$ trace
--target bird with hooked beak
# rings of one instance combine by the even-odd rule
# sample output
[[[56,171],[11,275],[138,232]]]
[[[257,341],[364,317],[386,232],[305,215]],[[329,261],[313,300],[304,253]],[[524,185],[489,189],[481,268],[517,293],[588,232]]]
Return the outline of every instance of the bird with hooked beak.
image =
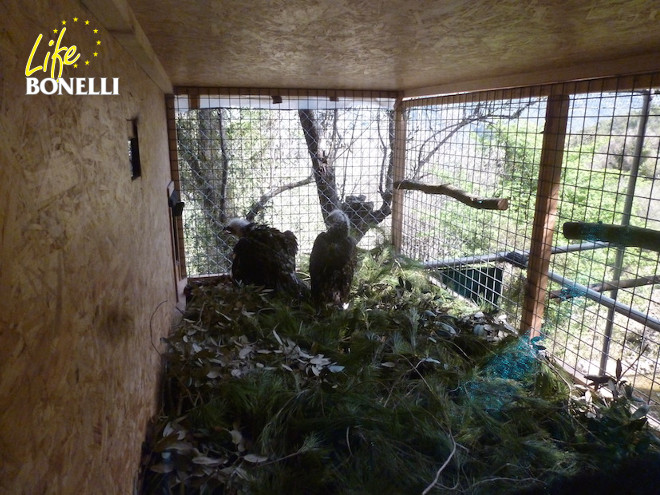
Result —
[[[316,237],[310,258],[311,295],[314,302],[317,306],[332,305],[344,308],[348,303],[350,290],[357,262],[357,248],[355,239],[350,236],[349,229],[350,223],[346,214],[341,210],[335,209],[326,218],[327,230]]]
[[[309,289],[304,284],[296,275],[296,256],[298,249],[297,239],[291,231],[282,232],[278,229],[246,220],[242,218],[234,218],[228,222],[224,230],[238,238],[233,250],[231,273],[234,281],[239,284],[262,286],[277,293],[284,293],[301,299]]]

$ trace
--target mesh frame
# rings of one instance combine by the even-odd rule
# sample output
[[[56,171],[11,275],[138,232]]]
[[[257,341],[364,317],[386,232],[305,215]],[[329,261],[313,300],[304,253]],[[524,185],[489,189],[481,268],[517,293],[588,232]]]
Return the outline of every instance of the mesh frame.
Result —
[[[567,147],[561,182],[561,193],[558,211],[558,226],[568,222],[602,222],[606,224],[627,225],[660,230],[660,168],[658,164],[660,136],[660,106],[655,88],[651,85],[646,88],[598,91],[573,95],[571,100]],[[568,369],[580,375],[616,375],[617,360],[621,360],[625,378],[644,399],[654,404],[659,404],[657,373],[659,333],[649,326],[582,296],[572,298],[571,288],[552,282],[549,288],[551,296],[546,304],[546,325],[552,355]],[[587,287],[620,280],[635,280],[659,274],[659,252],[611,243],[603,248],[555,255],[550,266],[551,271]],[[660,288],[657,284],[624,288],[600,293],[657,320],[660,315]],[[646,124],[640,129],[645,97],[650,99]],[[564,238],[559,227],[555,237]],[[637,171],[633,164],[637,160]]]
[[[583,382],[594,375],[616,376],[617,360],[621,363],[624,380],[633,385],[638,396],[652,405],[652,412],[658,416],[659,395],[657,322],[660,318],[659,255],[657,251],[597,242],[590,238],[576,243],[563,236],[562,228],[565,222],[598,222],[660,230],[660,134],[658,82],[653,76],[639,80],[617,79],[502,92],[489,92],[407,101],[406,177],[415,176],[420,147],[427,141],[410,137],[419,127],[451,134],[437,163],[443,173],[430,174],[421,180],[448,182],[483,197],[498,196],[509,197],[509,210],[493,212],[472,209],[446,197],[430,197],[417,191],[404,193],[402,251],[432,267],[447,267],[461,273],[462,288],[472,289],[475,284],[485,285],[482,273],[470,279],[468,269],[477,266],[502,269],[503,275],[498,309],[505,312],[509,321],[521,326],[521,305],[530,288],[525,286],[529,270],[506,261],[506,253],[515,252],[524,257],[538,240],[532,237],[535,198],[528,193],[537,193],[542,142],[536,134],[544,132],[546,95],[570,95],[561,175],[555,209],[548,212],[553,230],[549,272],[550,278],[546,292],[541,333],[552,359]],[[485,144],[479,127],[484,121],[473,121],[461,126],[485,101],[517,118],[490,116],[489,126],[508,121],[501,140]],[[585,298],[586,289],[617,280],[657,282],[602,292],[601,301]],[[644,99],[651,97],[645,128],[639,128]],[[611,295],[618,309],[614,310],[600,304]],[[529,108],[518,114],[514,106],[528,103]],[[638,317],[622,314],[628,306]],[[631,171],[638,152],[638,172]],[[420,232],[426,233],[429,238],[420,240]]]
[[[305,265],[317,233],[325,229],[324,216],[337,206],[343,209],[355,220],[353,235],[360,239],[360,246],[368,248],[391,237],[388,210],[391,204],[391,116],[394,100],[390,93],[364,93],[328,94],[321,92],[248,91],[236,90],[220,94],[186,90],[175,99],[178,160],[182,198],[186,204],[183,221],[187,271],[193,277],[225,273],[230,269],[233,238],[222,231],[224,226],[231,217],[242,217],[292,232],[297,236],[299,247],[298,260]],[[310,145],[303,127],[303,114],[313,117],[314,144]],[[372,221],[368,226],[358,221],[370,213]],[[320,184],[333,183],[329,188]]]
[[[407,111],[407,133],[405,177],[424,182],[448,184],[482,198],[509,198],[509,209],[502,211],[475,209],[447,196],[434,196],[415,191],[405,192],[401,253],[424,262],[430,267],[440,267],[439,280],[453,280],[458,293],[467,293],[478,302],[483,291],[487,303],[497,298],[496,307],[502,309],[514,325],[519,323],[525,270],[502,260],[510,252],[526,253],[531,247],[531,222],[527,221],[528,212],[534,210],[537,175],[545,101],[545,97],[529,96],[506,100],[483,100],[467,101],[464,97],[441,98],[424,101],[413,101]],[[523,136],[529,148],[523,149],[511,140],[513,136]],[[498,295],[488,289],[498,284],[503,285]]]
[[[521,327],[528,280],[527,257],[537,241],[532,234],[549,95],[569,95],[562,170],[553,217],[548,289],[544,294],[542,334],[551,357],[577,377],[614,372],[620,358],[626,379],[655,409],[660,402],[658,368],[658,333],[649,323],[660,319],[660,289],[657,283],[600,292],[648,317],[647,323],[613,311],[586,296],[581,287],[593,288],[608,281],[649,279],[660,274],[660,254],[653,250],[570,241],[563,236],[562,225],[569,221],[621,224],[660,230],[660,102],[658,76],[652,75],[400,101],[391,93],[178,88],[168,126],[179,136],[176,143],[178,186],[186,206],[183,217],[185,268],[192,277],[229,271],[232,239],[221,231],[228,218],[253,213],[255,219],[295,233],[300,241],[299,260],[303,271],[315,236],[323,229],[323,201],[311,162],[332,164],[339,202],[344,209],[369,205],[384,216],[361,240],[361,248],[392,239],[402,254],[426,264],[438,280],[485,309],[500,311],[514,327]],[[447,183],[477,197],[509,199],[509,209],[497,211],[471,208],[452,198],[393,188],[394,177],[429,184]],[[311,156],[298,110],[302,108],[317,112],[319,156]],[[638,146],[644,97],[650,99],[643,146]],[[201,157],[211,171],[195,176],[195,157]],[[195,140],[185,142],[185,124],[196,128]],[[636,183],[631,194],[628,188],[634,174]],[[633,160],[638,161],[636,174],[631,173]]]

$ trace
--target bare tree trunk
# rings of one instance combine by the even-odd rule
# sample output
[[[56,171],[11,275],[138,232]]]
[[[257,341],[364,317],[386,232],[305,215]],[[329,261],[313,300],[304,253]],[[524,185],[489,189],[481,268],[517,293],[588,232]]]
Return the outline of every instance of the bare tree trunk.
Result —
[[[329,213],[341,206],[337,191],[334,164],[327,161],[327,152],[321,152],[319,144],[320,140],[319,127],[313,111],[306,109],[302,109],[298,112],[311,160],[314,179],[316,183],[319,200],[324,220],[326,219]]]
[[[391,177],[392,157],[391,148],[393,136],[393,118],[389,116],[387,145],[383,144],[384,160],[381,175],[381,183],[379,187],[383,202],[379,209],[375,210],[372,202],[366,201],[365,195],[349,196],[342,201],[339,195],[333,161],[330,157],[335,156],[335,150],[321,150],[319,144],[321,139],[320,128],[316,116],[312,110],[304,109],[299,110],[299,116],[312,162],[313,177],[316,182],[320,205],[324,221],[333,209],[342,209],[347,215],[351,223],[353,236],[359,241],[369,229],[379,224],[391,214],[392,186]],[[337,127],[333,126],[334,133]]]
[[[227,149],[227,136],[223,118],[223,111],[220,107],[218,110],[218,125],[221,156],[220,155],[221,165],[221,176],[219,196],[220,201],[219,208],[220,221],[224,224],[227,220],[227,206],[226,202],[229,166],[229,157]]]
[[[200,192],[200,199],[202,203],[202,210],[210,224],[222,225],[219,214],[218,208],[221,198],[218,191],[213,186],[213,181],[211,175],[214,169],[209,164],[214,162],[213,147],[215,130],[214,119],[211,119],[212,109],[199,110],[198,120],[199,138],[199,153],[192,152],[183,154],[190,168],[190,177],[194,184],[194,188]],[[182,137],[184,133],[180,133],[179,141],[184,143],[184,149],[195,150],[195,143]]]

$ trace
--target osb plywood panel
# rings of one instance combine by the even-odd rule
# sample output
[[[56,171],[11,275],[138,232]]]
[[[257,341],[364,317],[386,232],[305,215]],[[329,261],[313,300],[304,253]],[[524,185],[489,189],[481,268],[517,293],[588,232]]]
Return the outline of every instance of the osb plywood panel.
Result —
[[[152,344],[162,350],[158,340],[169,332],[175,303],[166,190],[170,175],[163,94],[112,39],[100,32],[103,48],[87,76],[120,78],[120,96],[25,96],[25,64],[36,37],[75,15],[95,20],[74,1],[56,2],[42,0],[28,7],[0,4],[0,136],[0,414],[0,494],[132,493],[148,418],[155,412],[160,358]],[[128,163],[126,119],[138,117],[143,177],[132,182]]]
[[[411,1],[407,0],[239,0],[184,2],[177,0],[128,0],[173,84],[209,86],[407,90],[452,84],[458,88],[501,83],[556,82],[565,77],[591,77],[660,68],[660,7],[656,0],[552,0],[548,1],[490,0]]]

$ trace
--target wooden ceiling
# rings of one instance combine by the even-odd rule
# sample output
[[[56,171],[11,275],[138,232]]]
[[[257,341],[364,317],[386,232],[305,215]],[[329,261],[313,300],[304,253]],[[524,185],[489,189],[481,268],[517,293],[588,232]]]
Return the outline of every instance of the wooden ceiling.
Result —
[[[660,3],[655,0],[225,0],[126,0],[171,83],[176,86],[401,90],[406,96],[516,86],[660,70]]]

